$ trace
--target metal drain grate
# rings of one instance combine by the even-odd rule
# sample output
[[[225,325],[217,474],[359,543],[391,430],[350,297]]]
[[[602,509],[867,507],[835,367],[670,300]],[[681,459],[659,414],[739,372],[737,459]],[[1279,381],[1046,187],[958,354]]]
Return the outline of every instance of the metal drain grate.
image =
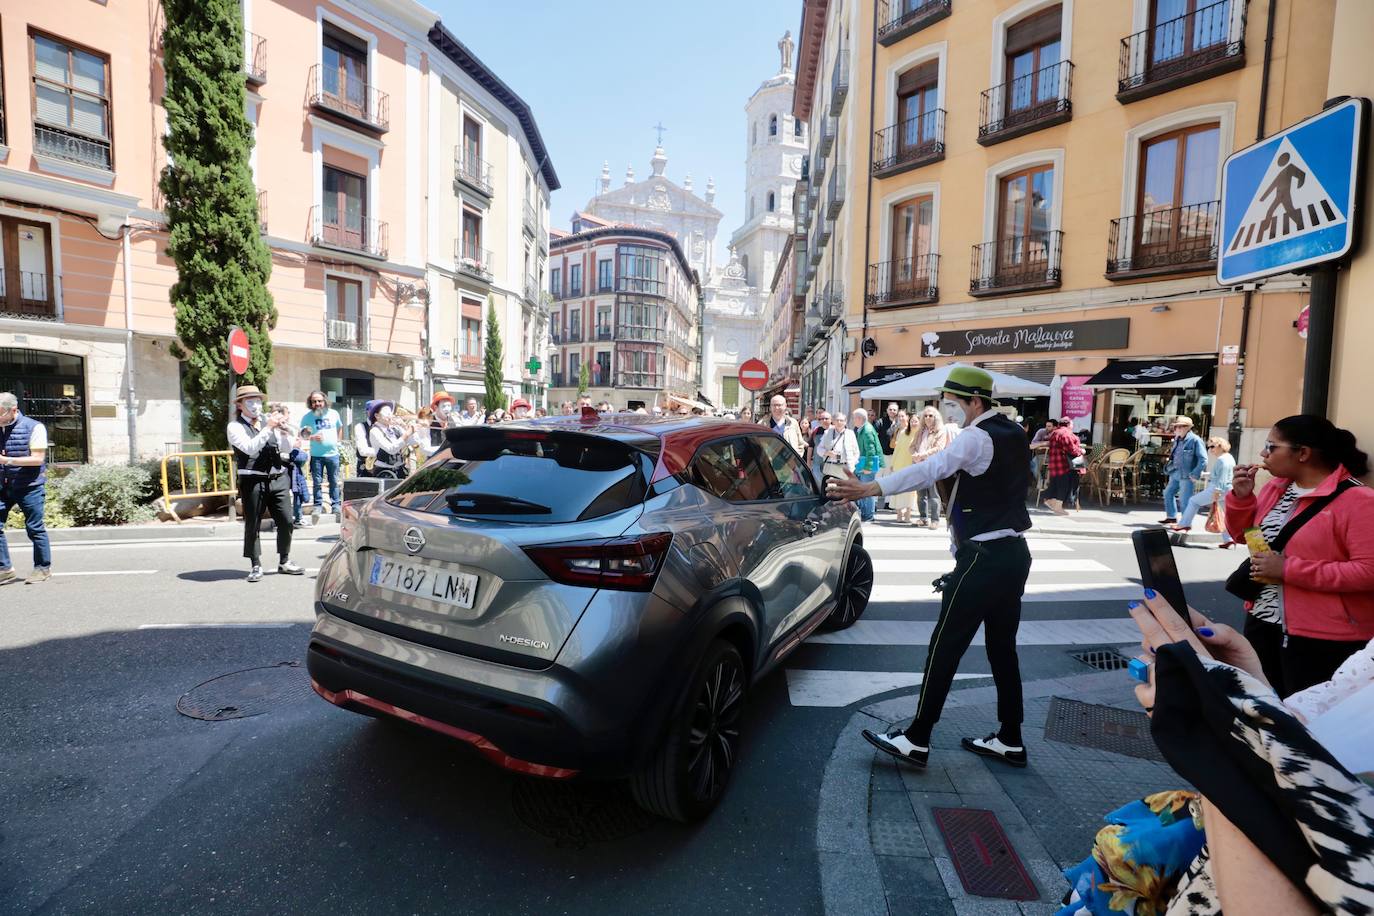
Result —
[[[606,782],[573,782],[528,778],[515,781],[512,796],[513,809],[520,820],[533,830],[554,840],[558,847],[582,848],[590,844],[622,839],[644,832],[659,821],[636,805],[623,784]]]
[[[197,685],[178,699],[175,709],[184,716],[207,721],[219,721],[257,716],[302,699],[311,694],[309,677],[299,662],[284,662],[274,666],[253,668],[222,675]]]
[[[970,895],[1015,900],[1036,900],[1039,894],[993,812],[979,809],[949,808],[932,808],[932,813],[943,838],[963,887]]]
[[[1111,671],[1127,669],[1131,659],[1113,648],[1096,648],[1087,650],[1068,653],[1075,659],[1095,669],[1103,671]]]
[[[1152,739],[1148,717],[1143,712],[1083,702],[1060,697],[1053,697],[1048,711],[1044,735],[1047,740],[1078,746],[1104,750],[1136,758],[1160,762],[1167,762]]]

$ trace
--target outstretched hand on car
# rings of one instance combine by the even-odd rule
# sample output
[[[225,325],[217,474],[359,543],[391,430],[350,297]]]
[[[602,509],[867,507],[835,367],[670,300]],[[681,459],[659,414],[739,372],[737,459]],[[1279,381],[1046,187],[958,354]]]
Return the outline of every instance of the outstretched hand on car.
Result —
[[[867,497],[881,495],[881,489],[876,481],[862,481],[849,469],[845,466],[844,470],[846,477],[842,479],[832,477],[827,480],[826,493],[827,498],[848,502],[852,502]]]

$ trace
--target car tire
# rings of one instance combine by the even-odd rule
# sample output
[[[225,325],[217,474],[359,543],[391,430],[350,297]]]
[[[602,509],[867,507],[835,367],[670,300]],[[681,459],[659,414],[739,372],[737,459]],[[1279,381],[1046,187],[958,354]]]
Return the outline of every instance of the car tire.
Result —
[[[741,713],[747,689],[746,671],[737,647],[719,638],[710,644],[675,706],[665,734],[651,761],[629,780],[634,800],[645,810],[660,817],[686,823],[698,821],[707,816],[723,796],[739,754]]]
[[[861,544],[856,543],[851,547],[837,592],[836,606],[823,625],[827,630],[841,630],[849,627],[861,618],[870,600],[874,583],[874,567],[870,556]]]

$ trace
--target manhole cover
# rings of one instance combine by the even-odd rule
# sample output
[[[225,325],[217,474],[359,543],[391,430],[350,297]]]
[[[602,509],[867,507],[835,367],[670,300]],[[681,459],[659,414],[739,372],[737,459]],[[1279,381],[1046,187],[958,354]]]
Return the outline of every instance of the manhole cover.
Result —
[[[1046,739],[1072,745],[1105,750],[1140,759],[1165,762],[1150,733],[1149,719],[1144,712],[1082,702],[1061,697],[1053,697],[1047,715],[1044,735]]]
[[[1131,660],[1115,649],[1109,648],[1099,648],[1069,653],[1071,657],[1093,668],[1103,671],[1111,671],[1127,669]]]
[[[512,798],[515,814],[531,829],[554,840],[557,846],[581,848],[589,844],[617,840],[644,832],[658,820],[636,805],[623,784],[606,782],[573,782],[526,778],[521,778],[514,783]]]
[[[284,662],[273,666],[253,668],[221,675],[196,686],[179,698],[175,707],[180,714],[196,719],[214,721],[257,716],[306,697],[311,693],[309,677],[299,662]]]
[[[1036,900],[1039,894],[993,812],[979,809],[931,808],[932,814],[943,837],[956,871],[965,890],[971,895],[1016,900]]]

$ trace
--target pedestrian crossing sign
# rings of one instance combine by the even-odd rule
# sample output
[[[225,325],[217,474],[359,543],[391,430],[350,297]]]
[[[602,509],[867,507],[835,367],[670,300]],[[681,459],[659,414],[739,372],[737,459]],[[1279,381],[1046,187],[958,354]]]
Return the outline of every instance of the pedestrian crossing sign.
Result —
[[[1222,171],[1221,224],[1217,240],[1219,285],[1234,285],[1344,257],[1356,244],[1360,219],[1357,215],[1368,100],[1352,97],[1227,158]]]

